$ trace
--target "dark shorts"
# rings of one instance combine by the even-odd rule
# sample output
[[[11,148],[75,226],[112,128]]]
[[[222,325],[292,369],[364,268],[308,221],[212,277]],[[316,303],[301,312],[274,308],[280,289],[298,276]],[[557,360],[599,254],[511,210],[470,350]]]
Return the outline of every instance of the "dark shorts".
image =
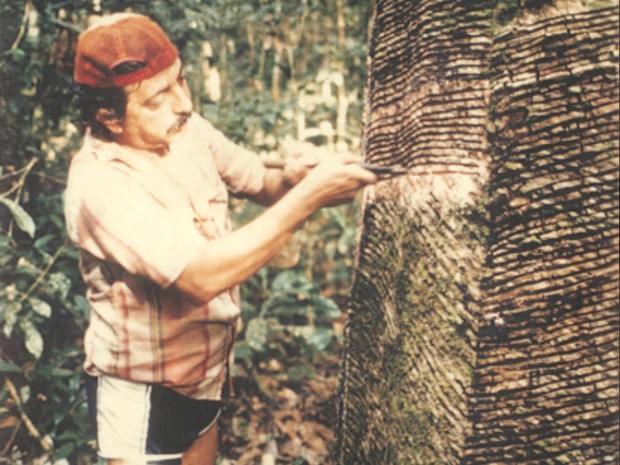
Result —
[[[215,425],[221,412],[221,401],[197,400],[186,397],[168,388],[154,384],[142,384],[105,376],[96,378],[87,376],[86,384],[87,388],[89,408],[96,432],[99,454],[103,459],[121,459],[135,464],[172,465],[180,465],[182,454],[191,446],[195,439]]]

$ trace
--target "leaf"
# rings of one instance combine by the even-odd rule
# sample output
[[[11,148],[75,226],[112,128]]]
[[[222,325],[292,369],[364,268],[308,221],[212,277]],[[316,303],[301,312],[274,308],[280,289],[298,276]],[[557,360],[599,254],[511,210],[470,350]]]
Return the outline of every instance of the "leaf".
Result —
[[[75,443],[67,443],[55,449],[54,453],[54,457],[55,461],[54,461],[53,465],[70,465],[66,458],[74,451],[76,447]]]
[[[18,417],[14,416],[10,416],[0,420],[0,429],[5,429],[14,427],[20,423],[20,419]]]
[[[312,379],[316,376],[316,371],[313,366],[306,364],[297,365],[293,366],[288,370],[287,374],[290,380],[295,381],[299,381],[305,379]]]
[[[60,272],[51,273],[48,277],[48,286],[50,287],[50,291],[59,296],[63,300],[65,300],[69,292],[71,285],[71,281],[64,273]]]
[[[329,320],[334,319],[339,317],[343,314],[340,309],[336,303],[331,299],[318,295],[311,299],[311,302],[315,309],[316,316],[321,319],[325,319]]]
[[[306,343],[311,346],[318,351],[322,351],[326,349],[331,344],[333,337],[331,331],[324,329],[318,328],[306,337]]]
[[[17,321],[17,314],[22,310],[22,304],[19,302],[12,301],[7,303],[9,304],[0,305],[0,321],[4,320],[5,324],[3,330],[4,333],[7,338],[10,338],[15,324]]]
[[[51,316],[52,310],[51,306],[47,303],[39,299],[31,296],[28,300],[33,310],[38,314],[46,318],[50,318]]]
[[[12,200],[2,196],[0,196],[0,202],[7,206],[11,213],[16,224],[20,229],[26,233],[32,238],[34,238],[36,227],[33,219],[19,204]]]
[[[245,333],[246,340],[250,348],[256,351],[262,351],[267,341],[268,328],[267,321],[261,317],[252,319],[248,324]]]
[[[11,56],[11,58],[15,59],[16,60],[23,60],[27,56],[23,49],[17,48],[12,48],[11,50],[4,52],[4,55]]]
[[[45,378],[66,378],[75,375],[75,372],[67,369],[45,364],[37,364],[36,369],[35,367],[34,372],[38,376]],[[63,380],[61,384],[66,384],[67,380]]]
[[[307,293],[311,292],[315,290],[315,286],[307,280],[305,276],[299,274],[299,272],[292,270],[288,270],[278,274],[274,279],[272,283],[272,288],[275,293],[292,294],[296,294],[304,292]]]
[[[55,236],[51,234],[48,234],[36,240],[33,245],[38,250],[42,252],[45,252],[45,248],[49,243],[55,239]]]
[[[14,364],[2,361],[0,361],[0,372],[7,373],[21,373],[22,371],[20,367]]]
[[[297,296],[289,295],[278,295],[271,297],[264,302],[261,309],[262,316],[267,317],[273,316],[279,319],[282,317],[289,317],[298,316],[307,319],[306,302],[298,300]]]
[[[27,320],[22,320],[20,325],[23,332],[24,332],[25,344],[27,350],[38,360],[42,354],[44,345],[42,337],[40,333],[31,321]]]
[[[26,404],[29,400],[31,396],[31,389],[29,385],[23,385],[19,390],[19,397],[22,403],[22,404]]]
[[[55,377],[69,377],[74,375],[75,373],[74,371],[62,368],[54,368],[52,371],[52,376]]]
[[[236,344],[235,351],[235,359],[244,360],[251,359],[255,351],[250,347],[248,343],[240,342]]]
[[[81,295],[76,295],[74,298],[75,310],[79,312],[79,316],[83,317],[88,319],[90,315],[90,306],[87,299]]]

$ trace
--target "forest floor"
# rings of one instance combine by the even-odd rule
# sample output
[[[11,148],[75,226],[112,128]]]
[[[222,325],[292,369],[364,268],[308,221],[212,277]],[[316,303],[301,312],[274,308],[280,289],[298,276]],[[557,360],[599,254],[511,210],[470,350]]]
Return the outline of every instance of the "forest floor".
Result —
[[[270,360],[262,364],[258,371],[235,377],[235,396],[225,410],[220,425],[221,436],[220,451],[222,458],[218,465],[328,465],[333,463],[331,455],[334,444],[337,421],[337,393],[339,382],[339,353],[325,352],[314,356],[312,375],[292,378],[289,374],[299,360]]]

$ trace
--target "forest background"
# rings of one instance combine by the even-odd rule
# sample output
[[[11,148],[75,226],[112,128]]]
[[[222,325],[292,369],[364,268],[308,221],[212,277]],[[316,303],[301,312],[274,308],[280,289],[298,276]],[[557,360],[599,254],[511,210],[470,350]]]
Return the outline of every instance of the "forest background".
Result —
[[[373,2],[361,0],[302,0],[294,3],[281,0],[157,0],[153,1],[75,0],[7,0],[0,5],[0,463],[13,464],[96,464],[82,381],[83,335],[89,312],[78,267],[78,253],[66,239],[62,206],[68,162],[80,145],[81,129],[74,121],[72,67],[76,38],[93,16],[128,9],[150,15],[166,29],[182,53],[194,98],[195,108],[232,139],[259,152],[265,159],[282,157],[284,147],[304,141],[327,151],[351,150],[360,153],[368,31]],[[297,235],[289,249],[242,287],[244,329],[236,347],[236,399],[224,414],[221,464],[290,463],[294,465],[328,463],[333,436],[339,353],[355,238],[356,204],[320,211]],[[231,204],[236,222],[243,222],[259,211],[237,200]]]

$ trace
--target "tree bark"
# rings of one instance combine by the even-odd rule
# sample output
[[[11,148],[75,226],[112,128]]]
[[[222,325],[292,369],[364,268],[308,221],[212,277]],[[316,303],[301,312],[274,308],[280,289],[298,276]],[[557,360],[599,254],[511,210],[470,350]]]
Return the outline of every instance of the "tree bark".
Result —
[[[365,192],[342,369],[337,456],[339,464],[586,464],[618,463],[619,287],[618,196],[618,1],[537,1],[377,0],[371,43],[365,130],[365,156],[368,162],[431,171],[461,171],[473,174],[411,175],[384,181]]]

